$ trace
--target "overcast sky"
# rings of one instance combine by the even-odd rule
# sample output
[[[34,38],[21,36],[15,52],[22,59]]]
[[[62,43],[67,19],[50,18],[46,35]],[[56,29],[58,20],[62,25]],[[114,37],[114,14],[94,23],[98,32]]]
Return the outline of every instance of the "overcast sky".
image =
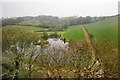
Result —
[[[118,4],[119,0],[3,0],[2,3],[2,17],[11,17],[26,16],[30,16],[47,15],[51,15],[60,17],[77,16],[107,16],[114,15],[118,14]],[[1,3],[0,5],[1,7]]]

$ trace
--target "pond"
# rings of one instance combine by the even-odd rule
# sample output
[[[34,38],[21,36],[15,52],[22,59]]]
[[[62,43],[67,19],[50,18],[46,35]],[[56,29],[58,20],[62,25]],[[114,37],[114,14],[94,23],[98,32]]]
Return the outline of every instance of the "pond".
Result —
[[[68,42],[63,43],[65,42],[64,41],[58,38],[50,38],[47,40],[51,48],[60,48],[64,49],[68,47]]]

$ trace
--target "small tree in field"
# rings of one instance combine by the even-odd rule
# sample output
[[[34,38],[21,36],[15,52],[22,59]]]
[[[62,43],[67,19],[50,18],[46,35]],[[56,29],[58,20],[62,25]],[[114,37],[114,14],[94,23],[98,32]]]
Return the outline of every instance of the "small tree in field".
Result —
[[[47,40],[48,38],[48,34],[45,30],[45,33],[44,31],[41,37],[42,39]]]

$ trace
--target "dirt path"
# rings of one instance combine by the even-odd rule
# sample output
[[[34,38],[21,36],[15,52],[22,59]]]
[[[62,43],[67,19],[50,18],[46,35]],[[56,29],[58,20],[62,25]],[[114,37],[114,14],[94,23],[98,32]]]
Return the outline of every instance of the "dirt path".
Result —
[[[86,40],[88,43],[90,50],[92,54],[92,61],[93,63],[90,67],[93,65],[96,59],[95,57],[96,51],[94,48],[93,44],[92,43],[92,39],[90,38],[90,34],[85,26],[82,26],[82,28],[84,32],[86,39]]]
[[[93,54],[96,54],[96,51],[93,44],[93,38],[91,38],[91,36],[89,35],[91,35],[85,26],[82,26],[82,28],[84,32],[86,38],[86,42],[87,41],[91,51]]]
[[[84,32],[87,42],[91,43],[92,41],[90,37],[90,34],[85,26],[82,26],[82,28]]]
[[[99,60],[96,59],[96,55],[97,53],[95,48],[93,47],[95,47],[93,43],[93,37],[92,39],[89,32],[85,26],[82,26],[82,28],[84,32],[86,39],[86,40],[88,43],[90,51],[92,54],[92,64],[87,68],[89,69],[94,68],[92,67],[101,65],[101,61],[100,63]],[[100,71],[99,74],[101,74],[103,77],[103,72],[104,74],[103,70],[101,69],[99,69],[102,70],[102,72]]]

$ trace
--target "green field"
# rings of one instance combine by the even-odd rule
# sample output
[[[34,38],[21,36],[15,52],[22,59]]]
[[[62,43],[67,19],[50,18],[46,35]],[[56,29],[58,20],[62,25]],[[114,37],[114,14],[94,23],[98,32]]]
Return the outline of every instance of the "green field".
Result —
[[[116,17],[113,17],[106,19],[91,23],[90,23],[86,25],[85,25],[90,33],[93,34],[95,40],[101,39],[105,39],[111,42],[113,42],[113,43],[116,47],[118,44],[118,18]],[[73,40],[85,40],[85,37],[82,29],[80,25],[76,25],[78,26],[70,26],[67,30],[63,35],[63,37],[67,38],[68,40],[72,39]]]
[[[118,43],[118,17],[113,17],[103,20],[92,23],[86,25],[90,33],[92,33],[94,35],[95,39],[108,39],[106,40],[113,42],[117,47]]]
[[[64,32],[63,37],[67,39],[67,40],[71,40],[76,41],[85,40],[85,36],[83,31],[80,25],[76,25],[78,26],[71,26]]]
[[[30,32],[39,36],[41,36],[43,32],[34,32],[36,31],[43,30],[47,30],[47,28],[42,28],[30,26],[21,26],[13,25],[9,25],[7,26],[6,26],[2,28],[3,30],[8,29],[17,28],[25,30],[26,32]],[[62,36],[62,35],[64,32],[65,31],[60,31],[56,33],[58,33],[58,34]],[[55,32],[47,32],[48,34],[49,35]]]
[[[17,28],[25,30],[27,32],[29,32],[37,35],[40,36],[42,35],[42,32],[35,32],[33,31],[43,30],[47,30],[44,28],[42,28],[30,26],[22,26],[12,25],[8,25],[10,26],[6,26],[2,28],[2,29],[6,30],[5,29]]]

